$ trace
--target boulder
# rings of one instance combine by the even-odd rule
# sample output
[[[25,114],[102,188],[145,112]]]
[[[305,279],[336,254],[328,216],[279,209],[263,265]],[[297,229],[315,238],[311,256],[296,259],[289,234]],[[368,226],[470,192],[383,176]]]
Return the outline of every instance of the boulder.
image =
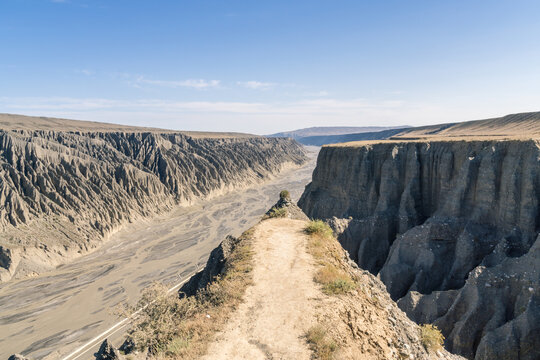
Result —
[[[120,359],[120,355],[118,351],[108,340],[109,339],[105,339],[101,345],[100,348],[97,353],[94,354],[96,360],[118,360]]]
[[[8,359],[9,360],[29,360],[29,359],[19,354],[15,354],[11,355]]]

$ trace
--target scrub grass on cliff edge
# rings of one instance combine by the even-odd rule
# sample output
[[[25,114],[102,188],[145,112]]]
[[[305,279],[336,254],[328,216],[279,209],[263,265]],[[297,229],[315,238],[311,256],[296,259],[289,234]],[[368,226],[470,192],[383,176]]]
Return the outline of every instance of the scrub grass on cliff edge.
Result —
[[[133,313],[138,309],[142,309],[138,316],[133,319],[131,328],[127,336],[132,339],[137,349],[143,351],[147,350],[155,359],[190,359],[197,358],[205,354],[208,345],[215,333],[222,329],[231,314],[241,301],[246,289],[252,282],[253,255],[252,248],[253,228],[241,234],[240,242],[227,260],[222,274],[218,277],[204,289],[199,290],[195,296],[180,298],[176,294],[170,295],[163,284],[155,284],[143,291],[142,297],[135,306],[123,305],[118,312],[122,317]]]
[[[333,358],[333,355],[337,348],[336,344],[333,340],[328,337],[326,329],[321,325],[315,325],[308,330],[306,334],[306,338],[309,345],[311,349],[319,360],[329,360]]]
[[[444,337],[440,331],[435,325],[429,324],[425,324],[420,326],[420,331],[421,339],[422,343],[427,350],[433,351],[442,350],[444,343]]]
[[[288,212],[286,208],[283,207],[283,208],[272,207],[268,214],[263,217],[263,221],[264,219],[275,218],[282,218],[287,217]]]
[[[346,294],[355,289],[357,285],[355,281],[347,270],[347,265],[344,261],[344,253],[341,246],[335,237],[331,228],[324,222],[320,220],[312,220],[305,225],[304,232],[309,235],[308,239],[307,248],[308,252],[313,256],[318,265],[313,280],[317,283],[321,285],[323,293],[330,296],[334,296]],[[336,338],[326,330],[330,325],[326,323],[318,323],[309,329],[305,335],[308,343],[313,352],[314,359],[327,360],[333,359],[338,348],[338,342]]]
[[[343,252],[340,245],[335,238],[332,230],[327,224],[320,220],[313,220],[308,223],[304,229],[305,232],[310,235],[308,245],[308,251],[316,260],[320,265],[314,277],[315,281],[322,285],[322,291],[328,295],[337,295],[346,293],[357,287],[349,273],[344,270],[342,262]]]

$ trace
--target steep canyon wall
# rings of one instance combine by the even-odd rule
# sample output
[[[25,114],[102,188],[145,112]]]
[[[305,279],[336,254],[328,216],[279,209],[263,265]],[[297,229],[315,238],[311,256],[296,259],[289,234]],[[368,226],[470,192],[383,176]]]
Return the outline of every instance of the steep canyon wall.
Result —
[[[393,141],[322,147],[312,181],[298,203],[308,216],[327,220],[338,234],[340,242],[361,267],[379,275],[392,297],[414,321],[436,323],[447,338],[446,346],[450,351],[475,359],[513,359],[537,359],[540,355],[540,243],[538,239],[540,224],[540,147],[536,140],[487,140]]]
[[[289,139],[275,139],[244,135],[216,134],[209,135],[151,131],[71,131],[12,129],[0,131],[0,280],[7,280],[37,274],[97,247],[102,240],[122,225],[171,209],[179,204],[187,204],[197,199],[256,183],[273,175],[288,166],[302,164],[306,159],[304,151],[298,143]]]

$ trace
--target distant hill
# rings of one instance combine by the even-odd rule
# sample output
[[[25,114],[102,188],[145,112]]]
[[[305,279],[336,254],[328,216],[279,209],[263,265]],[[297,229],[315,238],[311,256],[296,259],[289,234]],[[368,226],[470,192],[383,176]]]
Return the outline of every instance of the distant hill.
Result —
[[[244,133],[224,132],[181,131],[176,130],[145,127],[89,121],[74,120],[58,118],[29,116],[14,114],[0,113],[0,130],[9,130],[48,131],[79,132],[83,133],[94,132],[106,133],[115,132],[144,133],[173,134],[180,133],[195,138],[235,138],[258,137],[258,136]]]
[[[478,120],[419,127],[406,129],[395,136],[400,137],[422,138],[429,137],[453,137],[476,136],[501,136],[506,137],[510,136],[515,137],[538,137],[540,134],[540,112],[530,112],[526,113],[520,113],[507,115],[499,118],[493,118],[482,120]]]
[[[269,135],[266,137],[288,137],[293,138],[297,140],[305,137],[320,136],[338,135],[358,133],[377,132],[392,129],[401,128],[407,128],[408,126],[389,127],[375,126],[368,126],[366,127],[314,127],[306,128],[285,132],[281,132]]]
[[[401,128],[399,129],[393,129],[381,131],[359,133],[338,135],[313,136],[309,136],[296,139],[299,142],[305,145],[320,146],[328,144],[348,142],[355,141],[374,140],[378,140],[387,139],[395,135],[399,134],[404,130]]]
[[[528,112],[508,115],[498,118],[451,123],[417,127],[396,128],[379,131],[359,132],[355,133],[316,135],[297,137],[296,140],[305,145],[310,145],[321,146],[326,144],[373,140],[398,139],[447,138],[472,137],[472,136],[481,137],[485,136],[496,137],[540,137],[540,112]]]

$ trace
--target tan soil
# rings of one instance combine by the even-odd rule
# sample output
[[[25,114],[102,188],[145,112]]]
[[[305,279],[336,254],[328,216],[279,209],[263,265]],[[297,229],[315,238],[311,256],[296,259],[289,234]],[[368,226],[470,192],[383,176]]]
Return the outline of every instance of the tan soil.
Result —
[[[323,295],[312,280],[314,272],[314,261],[306,251],[307,236],[301,232],[306,222],[286,219],[271,219],[263,222],[256,227],[254,245],[254,261],[256,265],[253,271],[254,285],[246,290],[244,301],[232,316],[231,320],[222,333],[218,334],[215,342],[210,345],[208,353],[203,359],[311,359],[311,353],[303,336],[315,321],[315,304]]]
[[[426,351],[421,343],[419,327],[410,320],[390,298],[383,284],[371,274],[358,268],[352,264],[337,241],[333,240],[327,249],[328,254],[342,254],[335,257],[330,256],[326,259],[355,278],[358,288],[343,295],[324,295],[314,280],[320,259],[316,261],[307,251],[309,239],[303,231],[307,221],[286,219],[271,219],[262,222],[255,227],[253,248],[254,254],[253,285],[247,288],[243,302],[231,316],[229,322],[210,345],[205,360],[226,359],[311,359],[316,357],[309,347],[305,335],[313,325],[322,326],[326,333],[327,339],[337,345],[332,360],[365,360],[410,359],[427,360],[437,359],[456,360],[461,358],[444,351]]]

